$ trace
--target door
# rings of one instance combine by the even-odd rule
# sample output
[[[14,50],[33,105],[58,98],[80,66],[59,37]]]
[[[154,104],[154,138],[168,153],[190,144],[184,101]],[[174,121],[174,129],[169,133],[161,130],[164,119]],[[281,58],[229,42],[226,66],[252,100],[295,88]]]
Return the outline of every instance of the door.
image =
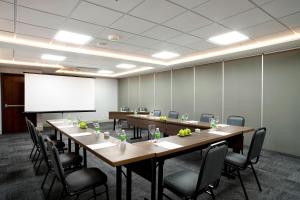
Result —
[[[11,133],[21,133],[26,131],[25,117],[23,111],[24,113],[24,75],[6,74],[2,74],[2,79],[1,77],[2,85],[1,83],[2,99],[2,122],[3,132],[4,134]]]

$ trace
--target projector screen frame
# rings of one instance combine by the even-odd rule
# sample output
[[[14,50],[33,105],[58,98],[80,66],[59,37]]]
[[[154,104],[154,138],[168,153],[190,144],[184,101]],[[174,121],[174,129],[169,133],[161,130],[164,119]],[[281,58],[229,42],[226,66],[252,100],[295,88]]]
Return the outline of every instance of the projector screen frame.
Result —
[[[34,114],[51,113],[72,113],[83,112],[95,112],[98,110],[67,110],[47,111],[25,111],[25,108],[23,114]],[[23,72],[25,78],[25,74],[29,74],[46,75],[60,76],[69,77],[85,78],[89,78],[96,79],[96,77],[85,76],[69,75],[62,74],[46,73],[30,72]],[[24,83],[24,93],[25,91],[25,81]]]

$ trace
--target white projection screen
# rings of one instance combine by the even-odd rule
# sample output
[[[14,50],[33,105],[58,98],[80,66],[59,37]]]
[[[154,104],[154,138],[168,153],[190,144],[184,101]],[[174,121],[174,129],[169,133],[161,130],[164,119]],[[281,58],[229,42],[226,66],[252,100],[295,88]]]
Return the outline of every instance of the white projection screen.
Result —
[[[72,77],[66,76],[35,74],[25,73],[25,112],[48,112],[85,111],[95,111],[95,79],[91,78]]]

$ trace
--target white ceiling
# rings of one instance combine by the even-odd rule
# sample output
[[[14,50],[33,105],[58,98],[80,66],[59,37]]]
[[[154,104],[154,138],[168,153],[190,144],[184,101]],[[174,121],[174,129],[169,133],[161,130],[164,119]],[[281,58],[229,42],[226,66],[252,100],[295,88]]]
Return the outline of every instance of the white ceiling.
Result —
[[[116,1],[112,0],[18,0],[15,6],[13,0],[0,0],[0,33],[12,33],[19,37],[23,37],[51,42],[57,30],[66,30],[91,35],[94,39],[87,47],[109,50],[151,58],[152,54],[163,50],[167,50],[179,53],[182,57],[203,51],[221,48],[206,41],[208,38],[228,31],[236,30],[248,35],[253,42],[259,38],[283,32],[291,32],[300,27],[300,0],[120,0]],[[0,42],[0,59],[19,59],[38,62],[42,53],[51,53],[67,55],[67,59],[60,64],[78,67],[103,68],[118,72],[123,71],[114,67],[122,61],[114,59],[49,50],[32,47],[23,47],[19,45],[8,45]],[[112,42],[107,40],[108,34],[116,34],[120,36],[120,41]],[[131,62],[141,66],[145,65],[138,62]],[[155,65],[154,67],[163,68]]]

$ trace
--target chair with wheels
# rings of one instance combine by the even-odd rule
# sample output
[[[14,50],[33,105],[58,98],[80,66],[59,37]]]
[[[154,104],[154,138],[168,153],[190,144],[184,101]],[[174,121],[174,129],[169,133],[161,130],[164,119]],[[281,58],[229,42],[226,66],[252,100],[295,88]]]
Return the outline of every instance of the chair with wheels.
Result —
[[[205,122],[209,123],[209,120],[210,118],[214,118],[214,115],[212,114],[206,113],[202,113],[200,117],[200,122]]]
[[[179,113],[176,111],[170,111],[168,115],[168,118],[174,119],[178,119]]]

